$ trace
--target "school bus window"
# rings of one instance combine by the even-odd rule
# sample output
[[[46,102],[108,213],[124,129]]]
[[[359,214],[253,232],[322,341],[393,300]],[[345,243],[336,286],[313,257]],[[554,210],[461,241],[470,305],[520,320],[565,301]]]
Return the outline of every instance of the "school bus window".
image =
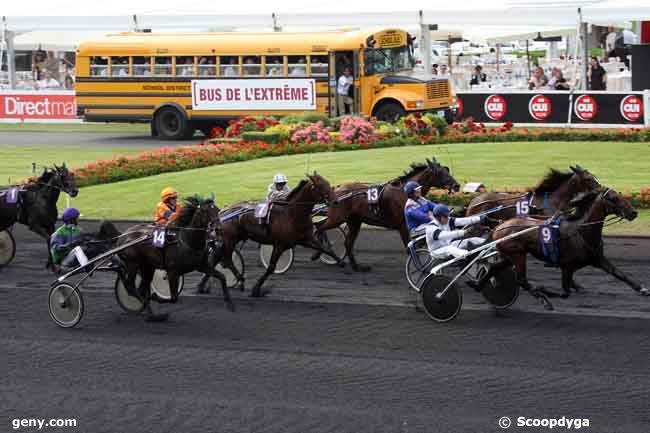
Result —
[[[289,76],[298,77],[298,76],[302,77],[306,76],[306,56],[288,56],[288,64]]]
[[[133,66],[133,75],[141,77],[146,76],[151,76],[150,63],[150,58],[148,57],[137,56],[132,58]]]
[[[283,56],[266,56],[265,60],[266,74],[268,76],[284,76],[284,60]]]
[[[171,57],[164,56],[166,57],[156,57],[154,65],[154,75],[159,76],[168,76],[172,74],[172,61]]]
[[[199,76],[207,77],[216,75],[216,71],[215,58],[214,56],[203,56],[199,58],[198,71]],[[177,68],[178,70],[178,65]]]
[[[221,56],[220,59],[220,76],[233,77],[239,76],[239,58],[236,56]]]
[[[243,75],[248,76],[260,76],[261,72],[261,56],[245,56],[243,66]]]
[[[180,56],[176,58],[176,76],[195,76],[194,69],[194,56]]]
[[[328,69],[327,56],[311,56],[310,63],[311,72],[311,76],[316,76],[314,77],[322,76],[326,77],[328,74]]]
[[[90,76],[108,76],[108,60],[99,56],[95,56],[91,57],[90,66]]]
[[[127,57],[110,57],[111,67],[111,75],[114,77],[125,77],[129,75],[129,63]]]

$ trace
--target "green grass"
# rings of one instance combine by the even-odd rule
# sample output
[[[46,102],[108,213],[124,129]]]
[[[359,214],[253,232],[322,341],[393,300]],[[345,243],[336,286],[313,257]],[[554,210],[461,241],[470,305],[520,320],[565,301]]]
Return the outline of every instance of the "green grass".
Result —
[[[117,154],[135,154],[152,148],[150,147],[127,147],[123,146],[117,147],[75,146],[11,146],[0,145],[0,185],[15,183],[31,175],[32,162],[36,162],[39,173],[43,166],[61,165],[64,161],[70,167],[78,167],[95,160],[110,158]]]
[[[150,133],[150,127],[148,123],[146,124],[139,123],[135,124],[129,124],[83,123],[79,124],[73,123],[49,124],[43,123],[0,123],[0,132],[74,132],[123,133]]]
[[[421,161],[434,155],[443,163],[450,166],[456,179],[462,184],[468,181],[481,181],[491,189],[534,185],[551,166],[567,170],[569,165],[580,164],[598,176],[602,183],[620,190],[636,190],[649,185],[650,149],[647,143],[605,143],[551,142],[547,143],[492,143],[419,146],[371,150],[276,157],[168,174],[82,189],[79,197],[73,200],[73,204],[81,209],[85,217],[136,218],[150,218],[161,190],[171,184],[183,194],[214,192],[220,206],[243,199],[263,197],[267,187],[276,171],[288,174],[291,184],[295,184],[307,170],[317,170],[334,184],[352,180],[381,182],[397,176],[413,161]],[[615,225],[616,232],[626,231],[650,233],[650,213],[644,212],[637,222]]]

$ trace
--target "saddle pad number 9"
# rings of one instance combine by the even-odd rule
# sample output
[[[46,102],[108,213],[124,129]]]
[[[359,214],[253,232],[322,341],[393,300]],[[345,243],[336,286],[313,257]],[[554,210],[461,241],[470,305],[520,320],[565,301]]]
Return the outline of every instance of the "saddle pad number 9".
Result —
[[[370,187],[367,192],[367,198],[368,204],[375,205],[378,203],[379,199],[379,188],[377,187]]]
[[[7,191],[7,192],[5,196],[5,200],[7,204],[13,204],[17,203],[18,199],[18,189],[16,188],[12,188]]]
[[[551,233],[551,228],[547,226],[543,226],[541,231],[542,237],[543,242],[546,244],[552,244],[553,240],[552,231]]]
[[[152,243],[154,247],[159,248],[163,248],[165,245],[165,237],[166,233],[164,228],[156,228],[153,232],[153,236]]]

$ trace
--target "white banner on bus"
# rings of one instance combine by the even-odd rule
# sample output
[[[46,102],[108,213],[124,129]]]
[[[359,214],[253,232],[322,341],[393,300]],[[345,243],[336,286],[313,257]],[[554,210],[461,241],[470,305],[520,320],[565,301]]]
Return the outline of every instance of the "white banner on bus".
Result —
[[[212,80],[192,80],[192,110],[316,110],[316,87],[314,79],[214,79]]]

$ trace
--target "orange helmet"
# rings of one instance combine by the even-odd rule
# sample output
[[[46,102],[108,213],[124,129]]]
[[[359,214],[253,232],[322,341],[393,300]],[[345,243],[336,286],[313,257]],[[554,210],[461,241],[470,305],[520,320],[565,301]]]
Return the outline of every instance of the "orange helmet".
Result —
[[[166,187],[166,188],[162,190],[161,195],[160,193],[161,200],[166,201],[171,198],[176,198],[177,196],[177,192],[174,188],[170,187]]]

